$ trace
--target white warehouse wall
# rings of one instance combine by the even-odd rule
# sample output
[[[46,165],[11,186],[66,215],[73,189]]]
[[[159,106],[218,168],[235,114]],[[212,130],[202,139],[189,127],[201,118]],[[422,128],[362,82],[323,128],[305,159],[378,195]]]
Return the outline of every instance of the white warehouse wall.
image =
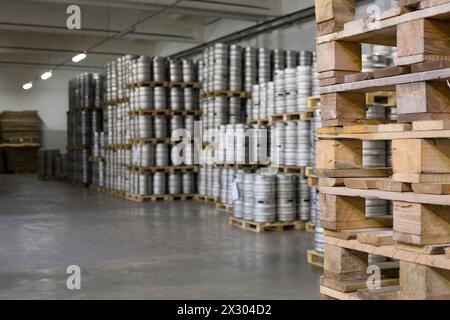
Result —
[[[36,81],[31,90],[23,90],[20,84],[39,74],[38,70],[28,68],[13,66],[0,66],[0,111],[12,111],[37,110],[41,119],[41,130],[42,146],[45,148],[56,148],[61,150],[65,150],[66,144],[66,112],[68,109],[68,81],[81,72],[77,71],[63,71],[59,70],[53,77],[45,81]]]

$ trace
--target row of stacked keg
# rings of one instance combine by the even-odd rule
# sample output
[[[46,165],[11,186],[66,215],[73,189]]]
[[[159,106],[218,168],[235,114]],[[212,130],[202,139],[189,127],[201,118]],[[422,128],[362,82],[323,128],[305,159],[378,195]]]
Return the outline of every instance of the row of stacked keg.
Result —
[[[137,99],[133,98],[133,103],[132,107],[134,110],[136,100],[140,105],[141,102],[149,101],[150,97],[155,97],[155,104],[160,103],[164,95],[161,88],[162,82],[182,83],[193,83],[198,81],[198,65],[197,61],[189,59],[168,59],[164,57],[157,57],[126,55],[106,64],[105,69],[106,78],[105,95],[106,101],[113,101],[133,97],[127,90],[131,85],[142,84],[146,82],[154,82],[159,84],[153,90],[147,91],[143,90],[135,94],[140,98]],[[189,90],[185,90],[184,97],[190,97]],[[174,90],[175,93],[180,90]],[[173,95],[181,95],[177,93]]]
[[[307,51],[301,51],[299,55],[299,65],[294,68],[289,68],[275,71],[274,80],[266,83],[257,84],[252,87],[251,102],[248,110],[248,119],[252,120],[259,119],[268,119],[274,114],[280,114],[304,111],[307,109],[307,103],[308,97],[318,93],[318,77],[315,66],[315,53]]]
[[[312,152],[315,148],[314,128],[320,124],[308,121],[297,120],[282,122],[276,122],[272,126],[258,125],[233,124],[223,125],[213,132],[217,136],[208,139],[215,141],[215,156],[214,161],[218,164],[257,164],[268,165],[270,161],[273,166],[310,166],[314,161],[314,157]],[[320,120],[320,113],[316,111],[316,117]]]
[[[242,47],[236,44],[230,45],[218,43],[205,49],[204,49],[199,70],[199,76],[200,80],[203,84],[203,91],[206,92],[218,91],[251,92],[253,85],[266,83],[274,79],[276,71],[288,68],[295,68],[299,65],[307,65],[311,66],[312,63],[304,60],[312,60],[312,54],[290,50],[247,47]]]
[[[192,114],[183,115],[177,114],[166,115],[130,114],[131,111],[144,110],[198,110],[199,98],[199,90],[190,86],[183,88],[170,85],[183,82],[193,83],[197,81],[197,63],[191,59],[177,60],[170,60],[162,57],[126,56],[107,64],[106,69],[106,95],[109,101],[117,99],[128,98],[108,106],[105,111],[105,124],[104,145],[115,147],[105,150],[105,162],[101,164],[104,174],[101,182],[105,187],[141,195],[152,195],[193,193],[196,179],[196,174],[192,172],[180,174],[160,172],[149,173],[132,170],[128,167],[156,167],[163,168],[175,165],[187,165],[193,164],[193,144],[185,145],[178,153],[180,163],[172,163],[170,154],[176,146],[165,143],[148,143],[140,141],[134,141],[129,145],[130,139],[169,139],[175,130],[184,129],[193,137],[196,117]]]
[[[211,197],[219,198],[222,203],[232,205],[233,207],[233,215],[238,218],[258,222],[266,222],[304,220],[309,220],[309,191],[306,177],[280,174],[276,175],[267,175],[262,173],[249,170],[222,169],[211,166],[205,166],[200,169],[198,180],[198,184],[199,194],[203,193]]]
[[[66,155],[61,154],[59,150],[55,149],[40,149],[38,152],[38,178],[48,180],[64,180],[66,176],[67,172],[67,164]]]
[[[92,168],[89,160],[92,151],[91,149],[95,141],[95,135],[103,131],[103,116],[102,107],[103,97],[104,79],[103,75],[95,73],[83,73],[74,78],[69,81],[69,110],[67,114],[67,137],[68,151],[67,160],[68,180],[75,182],[87,184],[91,183],[92,179]]]
[[[246,100],[238,97],[229,97],[218,96],[214,97],[208,97],[201,99],[200,108],[202,112],[202,124],[203,130],[217,128],[221,125],[243,123],[245,118],[245,108]]]
[[[173,195],[184,194],[192,194],[196,192],[196,173],[192,172],[182,172],[184,173],[174,172],[168,173],[161,171],[152,173],[148,172],[142,172],[128,169],[131,150],[127,149],[120,149],[116,150],[105,150],[105,162],[97,162],[102,168],[98,186],[118,190],[143,196],[154,195],[162,195],[169,194]]]

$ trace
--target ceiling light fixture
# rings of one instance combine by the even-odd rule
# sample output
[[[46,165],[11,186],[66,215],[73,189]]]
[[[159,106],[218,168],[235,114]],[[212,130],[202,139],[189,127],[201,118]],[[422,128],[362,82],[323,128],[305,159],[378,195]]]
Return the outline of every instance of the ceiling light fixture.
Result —
[[[46,80],[50,78],[51,76],[52,78],[52,71],[48,71],[46,72],[41,75],[41,79],[44,80]]]
[[[33,84],[32,86],[32,82],[28,82],[24,84],[23,83],[23,88],[24,90],[28,90],[32,88]]]
[[[86,58],[86,54],[84,53],[80,53],[78,54],[73,57],[72,56],[72,61],[76,63],[77,63],[85,59]]]

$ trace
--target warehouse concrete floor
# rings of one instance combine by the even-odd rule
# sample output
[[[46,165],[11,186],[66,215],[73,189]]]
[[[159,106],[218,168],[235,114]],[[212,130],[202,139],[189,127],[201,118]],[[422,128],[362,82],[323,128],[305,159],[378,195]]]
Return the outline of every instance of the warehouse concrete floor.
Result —
[[[38,181],[33,175],[0,175],[0,299],[230,299],[319,299],[319,280],[321,270],[306,263],[306,250],[312,247],[313,235],[303,231],[271,232],[257,234],[228,226],[226,213],[217,213],[213,206],[190,201],[182,202],[166,202],[134,203],[63,183],[50,181]],[[66,286],[66,268],[70,265],[78,265],[81,270],[81,290],[68,290]]]

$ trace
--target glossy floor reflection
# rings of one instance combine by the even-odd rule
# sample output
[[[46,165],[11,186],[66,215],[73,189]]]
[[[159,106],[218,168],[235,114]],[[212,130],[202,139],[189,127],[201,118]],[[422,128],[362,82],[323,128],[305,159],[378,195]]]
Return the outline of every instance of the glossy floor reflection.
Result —
[[[38,181],[33,175],[0,175],[0,299],[320,299],[319,286],[320,269],[306,263],[306,250],[312,247],[313,235],[303,231],[271,232],[257,234],[228,226],[226,213],[217,213],[214,207],[192,201],[138,203],[130,202],[59,182]],[[81,290],[67,290],[66,285],[66,268],[70,265],[78,265],[81,269]]]

